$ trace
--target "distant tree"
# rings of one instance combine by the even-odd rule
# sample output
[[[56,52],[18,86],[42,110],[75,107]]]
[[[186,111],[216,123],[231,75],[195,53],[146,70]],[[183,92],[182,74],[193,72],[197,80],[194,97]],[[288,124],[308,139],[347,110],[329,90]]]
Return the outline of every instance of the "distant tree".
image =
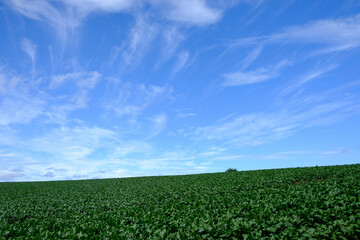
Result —
[[[237,169],[235,168],[229,168],[224,172],[237,172]]]

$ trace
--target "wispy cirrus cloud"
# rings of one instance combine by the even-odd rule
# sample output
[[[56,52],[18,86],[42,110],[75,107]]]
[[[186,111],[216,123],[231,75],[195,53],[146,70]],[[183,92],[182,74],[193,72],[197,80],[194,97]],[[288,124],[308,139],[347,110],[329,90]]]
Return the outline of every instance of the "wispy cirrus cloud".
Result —
[[[34,96],[39,82],[35,81],[30,81],[22,76],[11,74],[9,70],[4,68],[5,67],[0,67],[0,125],[21,124],[25,124],[29,123],[40,116],[44,113],[46,101],[40,96]]]
[[[151,105],[158,101],[162,101],[171,97],[172,88],[168,86],[161,86],[138,84],[133,84],[129,82],[121,82],[117,84],[117,88],[108,93],[106,97],[103,101],[103,108],[108,111],[114,112],[118,117],[126,116],[130,116],[132,118],[136,118],[144,110]]]
[[[191,27],[202,27],[216,23],[221,20],[222,12],[230,6],[226,2],[214,4],[210,4],[205,0],[172,0],[168,1],[160,0],[138,0],[134,1],[124,0],[109,0],[105,1],[97,0],[83,0],[79,1],[61,0],[57,1],[39,0],[23,1],[25,0],[11,0],[6,2],[13,10],[33,20],[40,21],[50,26],[56,33],[60,51],[55,53],[53,52],[52,47],[49,47],[52,61],[56,60],[60,64],[50,63],[53,65],[61,65],[65,61],[64,56],[72,53],[75,51],[68,51],[76,47],[81,37],[79,33],[79,29],[86,21],[91,14],[106,14],[110,13],[127,14],[134,17],[135,23],[128,32],[128,37],[124,42],[115,44],[112,50],[109,61],[110,65],[116,64],[123,71],[127,71],[138,65],[147,54],[155,39],[161,37],[165,42],[160,58],[155,64],[155,69],[159,69],[162,64],[175,56],[180,55],[178,62],[174,69],[174,72],[179,71],[186,61],[186,57],[185,52],[177,53],[180,43],[186,39],[182,30]],[[71,61],[76,61],[75,58]]]
[[[263,46],[261,45],[259,46],[258,46],[245,57],[241,62],[241,69],[244,69],[251,65],[258,57],[261,53],[263,49]]]
[[[37,83],[33,84],[27,79],[23,77],[13,73],[10,69],[4,66],[0,65],[0,93],[2,97],[4,96],[11,95],[15,94],[18,91],[28,92],[32,86],[33,88]]]
[[[83,15],[87,15],[93,12],[97,12],[101,11],[106,12],[117,12],[126,11],[130,9],[140,3],[141,1],[137,0],[133,1],[129,0],[96,0],[83,0],[77,1],[67,0],[63,0],[63,2],[67,5],[75,8],[79,12],[83,14]]]
[[[26,124],[39,117],[44,114],[45,108],[45,101],[38,98],[34,98],[29,96],[18,96],[16,97],[7,97],[0,102],[0,125],[19,124]]]
[[[33,42],[26,38],[24,38],[21,45],[22,46],[22,50],[28,55],[31,60],[32,64],[32,69],[34,75],[35,72],[35,67],[36,57],[37,47]]]
[[[198,127],[195,133],[196,138],[210,141],[221,142],[226,145],[238,146],[259,145],[288,137],[304,129],[317,126],[322,126],[335,123],[360,112],[360,105],[358,100],[353,97],[349,97],[348,93],[344,96],[338,93],[334,90],[318,94],[315,96],[301,96],[283,103],[280,107],[281,110],[270,112],[262,112],[231,116],[222,120],[216,124],[203,127]],[[338,99],[333,99],[334,94],[340,95]]]
[[[220,141],[227,144],[238,146],[257,145],[276,140],[289,136],[297,125],[292,123],[282,121],[288,117],[286,113],[271,114],[258,113],[252,114],[243,115],[232,118],[232,119],[221,124],[212,125],[204,127],[197,128],[196,135],[203,139],[210,141]]]
[[[282,97],[286,95],[291,93],[300,88],[307,83],[314,80],[322,77],[327,73],[337,68],[340,65],[336,65],[332,64],[327,66],[322,67],[318,67],[308,72],[291,83],[279,93],[277,94]]]
[[[162,50],[162,54],[160,58],[156,63],[155,65],[155,69],[159,69],[161,65],[172,58],[178,49],[181,42],[185,40],[185,38],[177,26],[171,26],[166,29],[162,32],[162,36],[165,44]]]
[[[224,81],[222,84],[223,87],[236,86],[246,85],[253,84],[266,81],[275,78],[280,75],[279,74],[280,70],[285,66],[289,65],[291,61],[285,60],[284,60],[273,66],[271,66],[267,68],[259,68],[255,70],[251,71],[241,71],[225,74],[223,75],[224,79]]]
[[[360,15],[355,15],[357,16],[347,18],[339,19],[328,19],[311,22],[307,24],[300,26],[296,26],[285,29],[284,31],[273,35],[268,36],[267,41],[271,43],[281,42],[284,43],[296,43],[300,42],[307,43],[313,43],[324,44],[329,45],[322,51],[327,52],[348,50],[360,46]]]
[[[286,28],[276,33],[268,35],[262,35],[255,37],[239,39],[231,46],[244,46],[256,44],[262,44],[266,45],[273,44],[316,44],[319,46],[314,46],[316,50],[312,53],[322,54],[350,50],[360,46],[360,15],[356,15],[352,17],[333,19],[326,19],[314,21],[301,25],[294,26]]]
[[[69,35],[73,34],[76,29],[81,26],[82,22],[92,13],[117,13],[124,12],[135,13],[144,6],[150,5],[153,10],[161,12],[163,17],[176,22],[200,26],[215,23],[221,19],[222,12],[220,8],[215,9],[210,7],[205,0],[195,0],[191,1],[187,0],[170,1],[156,0],[139,0],[135,1],[125,0],[85,0],[77,1],[65,0],[57,1],[55,6],[54,2],[45,0],[33,0],[29,1],[23,0],[12,0],[4,2],[16,11],[31,19],[45,22],[54,28],[62,41],[66,44]]]
[[[214,23],[220,20],[222,15],[221,9],[215,9],[210,7],[205,0],[179,0],[181,1],[173,0],[168,1],[162,0],[157,0],[155,1],[150,1],[153,5],[160,8],[160,10],[167,19],[188,24],[197,25],[206,25]]]
[[[178,56],[178,58],[176,63],[173,69],[172,73],[174,74],[178,72],[184,68],[186,68],[189,62],[189,55],[190,55],[189,51],[182,51]]]
[[[63,49],[67,44],[69,36],[73,35],[78,27],[80,26],[82,21],[86,16],[75,12],[70,8],[63,6],[63,8],[58,8],[54,6],[51,2],[44,0],[34,0],[30,1],[22,0],[11,0],[6,2],[11,8],[23,15],[31,19],[43,22],[50,25],[55,31],[62,45]]]
[[[60,75],[54,75],[50,80],[48,85],[48,89],[46,89],[47,111],[45,112],[46,118],[46,122],[63,123],[67,122],[67,115],[72,112],[79,109],[83,109],[87,107],[90,100],[89,94],[95,87],[101,79],[101,75],[96,71],[91,72],[72,72]],[[67,94],[61,94],[61,91],[65,91]]]
[[[10,74],[8,69],[0,69],[0,99],[0,125],[19,124],[27,124],[36,119],[40,119],[45,122],[64,123],[67,114],[75,110],[86,107],[89,100],[89,93],[96,85],[99,81],[101,76],[98,72],[75,72],[54,76],[47,82],[41,80],[37,81],[18,75],[14,75]],[[48,88],[44,87],[48,84]]]
[[[90,89],[95,87],[101,76],[97,71],[92,71],[94,72],[73,72],[60,75],[54,75],[51,79],[49,86],[50,90],[51,89],[57,88],[64,84],[69,83],[79,87],[79,88]]]
[[[51,154],[60,159],[72,161],[80,160],[94,153],[99,148],[114,145],[120,141],[117,135],[114,131],[98,127],[78,126],[73,127],[62,127],[56,128],[42,136],[34,138],[28,145],[31,150],[45,152]],[[52,144],[56,141],[56,145]]]
[[[196,113],[179,113],[178,112],[177,117],[182,118],[193,117],[197,115]]]
[[[135,24],[130,30],[128,38],[125,42],[124,47],[115,47],[113,51],[111,61],[113,62],[120,57],[120,65],[123,70],[129,67],[133,67],[137,65],[146,54],[150,47],[157,34],[158,34],[159,28],[156,24],[149,21],[147,15],[137,15],[135,19]]]
[[[150,138],[151,138],[157,135],[162,132],[165,128],[167,123],[167,116],[163,113],[155,115],[154,116],[150,118],[151,122],[153,123],[153,127],[152,132],[149,137]]]

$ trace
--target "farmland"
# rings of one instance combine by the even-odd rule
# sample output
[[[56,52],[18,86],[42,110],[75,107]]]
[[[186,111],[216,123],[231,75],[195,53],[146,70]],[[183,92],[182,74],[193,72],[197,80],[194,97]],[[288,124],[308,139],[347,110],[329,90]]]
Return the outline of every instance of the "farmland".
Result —
[[[281,169],[175,176],[146,177],[93,180],[15,183],[0,183],[0,239],[55,239],[149,239],[242,239],[291,239],[295,238],[310,239],[360,239],[360,164],[339,166]]]

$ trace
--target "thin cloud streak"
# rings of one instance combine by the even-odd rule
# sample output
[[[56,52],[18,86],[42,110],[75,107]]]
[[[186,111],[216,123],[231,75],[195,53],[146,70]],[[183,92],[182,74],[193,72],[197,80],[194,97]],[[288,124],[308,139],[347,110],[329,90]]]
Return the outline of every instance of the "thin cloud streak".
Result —
[[[135,26],[131,29],[128,40],[125,42],[127,43],[124,48],[121,55],[121,66],[124,70],[129,66],[133,67],[140,63],[141,60],[145,55],[149,49],[153,40],[158,33],[158,25],[148,22],[147,16],[140,15],[136,17]]]
[[[51,25],[56,31],[60,39],[64,46],[67,44],[67,40],[90,14],[98,12],[109,13],[118,13],[125,12],[136,13],[138,9],[148,4],[154,9],[162,13],[165,18],[181,23],[201,26],[215,23],[221,19],[222,14],[220,9],[214,9],[209,7],[205,0],[173,0],[169,1],[157,0],[154,1],[146,0],[131,1],[127,0],[109,0],[105,1],[99,0],[86,0],[76,1],[66,0],[60,1],[60,8],[56,8],[50,1],[42,0],[34,0],[30,1],[22,0],[12,0],[4,2],[16,11],[33,20],[42,21]]]
[[[72,83],[80,88],[84,88],[89,89],[94,88],[97,83],[100,79],[101,75],[96,71],[92,72],[73,72],[61,75],[56,75],[52,77],[49,87],[51,89],[57,88],[64,84],[68,82]]]
[[[327,54],[335,52],[351,50],[360,46],[360,15],[354,15],[356,16],[346,18],[318,20],[305,24],[286,28],[282,31],[273,34],[241,39],[236,40],[232,45],[232,47],[241,46],[247,46],[257,44],[265,45],[276,44],[293,44],[297,43],[306,44],[318,44],[320,49],[316,50],[311,54]]]
[[[178,59],[173,69],[172,74],[175,74],[188,66],[189,60],[189,55],[190,55],[188,51],[183,51],[178,55]]]
[[[28,39],[24,38],[22,42],[22,50],[28,55],[31,60],[32,66],[32,73],[34,76],[35,72],[35,67],[36,59],[37,47],[33,42]]]
[[[67,6],[75,8],[78,12],[85,16],[90,14],[90,13],[102,11],[103,12],[118,12],[127,11],[131,9],[133,7],[139,4],[141,2],[138,0],[79,0],[75,1],[69,0],[63,0],[63,1]]]
[[[315,105],[306,102],[300,98],[296,99],[297,107],[293,105],[284,105],[281,111],[269,113],[258,113],[246,114],[232,117],[214,125],[197,128],[194,136],[195,138],[210,141],[223,142],[223,144],[233,146],[254,146],[276,141],[290,136],[304,129],[311,127],[328,125],[348,117],[354,114],[358,114],[360,109],[358,101],[346,99],[334,102],[324,101],[320,101]]]
[[[13,76],[6,73],[6,69],[0,71],[0,92],[4,93],[0,101],[0,125],[21,124],[29,124],[35,119],[43,121],[45,123],[65,123],[67,114],[75,110],[86,107],[89,100],[89,93],[96,85],[102,76],[97,72],[79,72],[53,76],[48,83],[48,89],[40,87],[41,81],[33,81],[21,76]],[[55,90],[58,90],[62,87],[70,87],[71,90],[67,91],[65,99],[64,94],[54,93]]]
[[[167,18],[175,21],[189,24],[200,25],[206,25],[214,23],[220,20],[223,12],[219,9],[213,9],[208,6],[205,0],[180,0],[182,1],[174,0],[167,1],[161,0],[155,1],[155,2],[164,4],[165,6],[162,11]]]
[[[246,68],[252,64],[259,56],[261,53],[263,49],[263,46],[261,45],[257,47],[251,52],[250,53],[246,58],[241,61],[241,67],[240,69],[242,70]]]
[[[151,118],[150,119],[153,124],[153,128],[152,131],[147,139],[153,138],[154,137],[159,134],[166,128],[167,120],[167,116],[164,113],[156,115]]]
[[[20,98],[7,98],[0,102],[0,125],[4,125],[6,126],[12,124],[27,124],[44,114],[45,102],[39,99],[31,98],[27,96],[24,96]]]
[[[162,101],[171,97],[172,92],[172,88],[165,86],[161,86],[138,84],[133,84],[129,82],[119,82],[117,86],[116,90],[110,91],[104,99],[102,104],[104,109],[110,112],[114,112],[118,117],[128,116],[132,118],[138,117],[145,109],[158,101]]]
[[[246,72],[242,71],[240,71],[232,73],[225,74],[223,75],[224,79],[222,86],[226,87],[235,86],[239,86],[253,84],[262,82],[278,77],[279,75],[280,70],[284,67],[290,64],[290,62],[286,60],[279,62],[277,65],[268,67],[269,68],[261,68],[251,71]]]
[[[321,68],[317,68],[313,70],[310,71],[304,75],[298,78],[297,81],[295,81],[288,86],[279,93],[278,95],[282,97],[291,93],[298,89],[307,83],[316,79],[319,78],[323,77],[323,75],[339,67],[339,65],[331,65]]]
[[[44,22],[52,27],[55,31],[60,41],[63,51],[68,43],[68,38],[74,34],[76,30],[80,27],[81,23],[86,16],[81,14],[75,13],[69,8],[64,7],[63,9],[55,8],[50,2],[43,0],[35,0],[31,1],[23,0],[12,0],[5,2],[16,11],[31,19]]]
[[[162,32],[162,36],[165,44],[162,50],[162,54],[160,58],[156,63],[155,66],[155,70],[160,69],[161,65],[170,60],[175,54],[178,49],[180,44],[185,40],[185,38],[178,28],[179,27],[173,26],[172,26]]]

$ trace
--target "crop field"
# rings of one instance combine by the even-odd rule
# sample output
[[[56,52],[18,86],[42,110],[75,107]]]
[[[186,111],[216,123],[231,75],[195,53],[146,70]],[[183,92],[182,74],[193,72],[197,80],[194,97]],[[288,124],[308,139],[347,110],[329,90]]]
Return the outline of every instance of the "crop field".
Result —
[[[0,239],[176,239],[324,239],[360,239],[360,164],[337,166],[265,170],[191,175],[92,180],[15,183],[0,183]]]

